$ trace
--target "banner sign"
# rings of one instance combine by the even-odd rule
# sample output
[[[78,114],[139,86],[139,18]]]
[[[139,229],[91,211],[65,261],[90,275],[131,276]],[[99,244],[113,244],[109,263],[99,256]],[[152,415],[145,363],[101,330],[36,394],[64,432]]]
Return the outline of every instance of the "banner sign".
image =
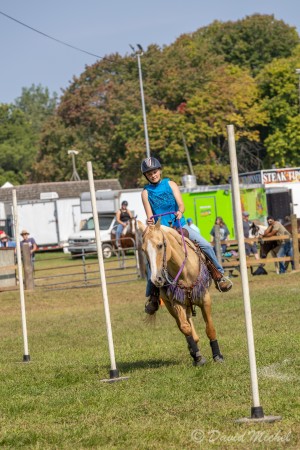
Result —
[[[296,169],[279,169],[272,171],[264,172],[263,170],[263,184],[267,184],[265,185],[272,184],[283,183],[300,182],[300,168]]]

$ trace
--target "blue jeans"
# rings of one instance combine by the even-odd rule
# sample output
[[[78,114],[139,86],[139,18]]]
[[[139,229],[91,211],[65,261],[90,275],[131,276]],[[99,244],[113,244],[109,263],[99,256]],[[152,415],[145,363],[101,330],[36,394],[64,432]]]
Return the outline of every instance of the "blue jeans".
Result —
[[[293,255],[293,250],[290,239],[286,241],[282,242],[282,243],[277,254],[277,257],[281,257],[286,256],[292,257]],[[280,273],[284,273],[286,271],[285,268],[285,263],[283,262],[279,262],[279,271]],[[291,262],[292,268],[293,270],[294,268],[294,261]]]
[[[118,247],[120,244],[120,239],[122,232],[124,228],[122,224],[118,224],[116,231],[116,246]]]
[[[212,246],[196,231],[192,229],[186,225],[183,226],[189,233],[189,239],[198,243],[201,249],[212,261],[215,266],[220,272],[222,274],[224,274],[224,270],[218,261]],[[150,267],[148,261],[146,267],[147,276],[146,297],[147,297],[154,293],[156,288],[150,279],[151,273]]]
[[[205,238],[204,238],[198,233],[197,232],[186,225],[184,225],[183,228],[187,229],[188,233],[189,231],[189,236],[190,240],[198,242],[200,247],[207,256],[211,259],[216,268],[223,274],[224,273],[224,269],[223,268],[218,261],[212,246],[207,242]]]

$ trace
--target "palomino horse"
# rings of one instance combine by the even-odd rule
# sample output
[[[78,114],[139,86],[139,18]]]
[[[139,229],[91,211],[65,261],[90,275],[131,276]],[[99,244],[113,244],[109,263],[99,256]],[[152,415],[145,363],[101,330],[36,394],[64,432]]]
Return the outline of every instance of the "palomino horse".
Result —
[[[202,366],[207,361],[201,354],[198,346],[199,338],[195,330],[191,317],[195,305],[200,307],[206,326],[206,333],[210,341],[214,362],[220,362],[224,360],[220,351],[211,315],[211,298],[209,292],[211,278],[200,251],[189,239],[183,239],[177,231],[172,228],[161,225],[159,220],[155,225],[145,226],[142,222],[137,221],[138,229],[143,232],[143,243],[142,248],[145,253],[151,268],[151,280],[156,287],[160,288],[160,296],[163,300],[169,312],[175,319],[179,329],[185,336],[195,366]]]

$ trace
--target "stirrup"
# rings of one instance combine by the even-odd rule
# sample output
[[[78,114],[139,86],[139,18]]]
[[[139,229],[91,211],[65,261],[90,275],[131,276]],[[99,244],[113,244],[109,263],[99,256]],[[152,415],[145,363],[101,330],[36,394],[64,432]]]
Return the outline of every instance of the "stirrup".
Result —
[[[232,281],[228,278],[223,276],[221,279],[217,280],[215,280],[215,285],[217,289],[221,292],[227,292],[231,289],[233,285]]]

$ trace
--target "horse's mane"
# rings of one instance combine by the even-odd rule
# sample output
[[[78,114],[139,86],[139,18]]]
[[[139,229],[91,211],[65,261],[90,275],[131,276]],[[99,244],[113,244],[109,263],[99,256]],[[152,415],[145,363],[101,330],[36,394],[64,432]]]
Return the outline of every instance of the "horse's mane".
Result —
[[[164,225],[160,225],[161,230],[165,235],[166,237],[171,236],[169,237],[173,238],[173,242],[175,241],[178,246],[182,248],[183,244],[182,237],[181,233],[179,232],[175,229]],[[155,225],[150,225],[145,228],[145,229],[142,234],[142,237],[146,237],[149,233],[150,234],[156,230],[157,230],[157,226]],[[188,252],[190,247],[195,253],[197,249],[194,243],[189,239],[184,236],[185,237],[183,237],[187,245],[186,246]]]

